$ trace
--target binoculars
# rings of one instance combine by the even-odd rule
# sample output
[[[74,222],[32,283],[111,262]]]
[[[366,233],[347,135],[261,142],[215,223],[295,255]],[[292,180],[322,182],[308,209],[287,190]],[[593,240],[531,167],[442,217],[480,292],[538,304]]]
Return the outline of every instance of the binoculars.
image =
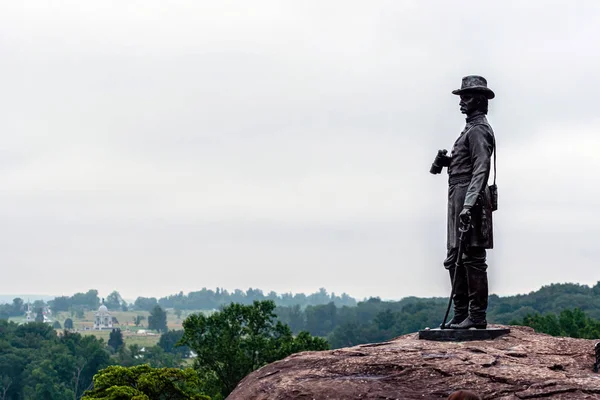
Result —
[[[437,155],[434,160],[434,161],[431,166],[430,171],[431,174],[440,174],[443,168],[443,167],[447,167],[450,165],[451,157],[447,155],[447,150],[443,149],[445,150],[439,150]]]

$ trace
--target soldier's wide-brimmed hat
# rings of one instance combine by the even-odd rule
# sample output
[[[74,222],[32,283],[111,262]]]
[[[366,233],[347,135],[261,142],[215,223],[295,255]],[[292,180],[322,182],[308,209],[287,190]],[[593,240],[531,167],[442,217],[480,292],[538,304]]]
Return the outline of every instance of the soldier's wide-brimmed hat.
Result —
[[[462,78],[462,83],[461,88],[451,92],[456,95],[460,95],[466,92],[471,91],[479,91],[483,93],[488,99],[492,99],[495,97],[495,93],[487,87],[487,80],[481,76],[475,75],[470,75]]]

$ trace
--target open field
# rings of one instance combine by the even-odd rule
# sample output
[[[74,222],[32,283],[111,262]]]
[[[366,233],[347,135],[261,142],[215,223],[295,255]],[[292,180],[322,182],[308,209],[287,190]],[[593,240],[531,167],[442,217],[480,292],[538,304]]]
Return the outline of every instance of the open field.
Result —
[[[160,334],[155,333],[147,334],[139,334],[135,331],[122,331],[123,335],[123,339],[126,346],[136,344],[142,347],[151,347],[157,344],[160,338]],[[85,331],[78,331],[83,335],[92,335],[103,339],[106,344],[109,340],[110,330],[104,330],[100,331],[96,330],[87,330]]]
[[[119,323],[114,325],[114,328],[120,328],[123,334],[123,338],[126,346],[136,344],[142,347],[150,347],[156,345],[160,338],[160,334],[156,332],[147,331],[149,312],[143,311],[117,311],[113,312],[109,311],[110,315],[115,317]],[[110,333],[110,329],[102,330],[93,330],[95,311],[90,311],[85,313],[83,318],[79,319],[67,312],[60,312],[51,316],[52,321],[58,321],[64,328],[64,322],[67,318],[71,318],[74,326],[74,330],[83,335],[93,335],[108,342]],[[192,311],[183,311],[179,319],[172,310],[167,309],[167,325],[170,330],[178,330],[183,329],[182,324],[183,320],[188,316],[195,313],[203,313],[208,314],[211,312],[206,310]],[[145,318],[139,326],[135,326],[134,320],[139,314]],[[24,316],[22,317],[11,317],[10,320],[19,323],[23,323],[26,321]]]

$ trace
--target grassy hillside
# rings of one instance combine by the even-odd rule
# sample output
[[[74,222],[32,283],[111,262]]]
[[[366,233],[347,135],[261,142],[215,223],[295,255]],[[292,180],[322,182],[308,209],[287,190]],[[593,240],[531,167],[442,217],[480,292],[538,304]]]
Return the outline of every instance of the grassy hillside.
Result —
[[[115,316],[119,323],[114,325],[115,328],[120,328],[126,345],[136,344],[142,347],[147,347],[155,345],[160,340],[160,333],[153,331],[148,331],[148,317],[150,313],[146,311],[120,311],[110,312],[111,316]],[[85,335],[93,335],[99,338],[103,338],[106,343],[110,334],[110,330],[93,330],[95,311],[90,311],[85,313],[83,318],[79,318],[67,312],[63,312],[57,313],[51,316],[52,321],[58,321],[64,328],[64,322],[67,318],[71,318],[73,322],[75,331]],[[207,314],[211,312],[206,310],[188,311],[184,311],[178,319],[173,310],[167,310],[167,325],[170,330],[178,330],[182,329],[182,322],[188,315],[196,313],[203,313]],[[26,323],[25,316],[20,317],[12,317],[8,319],[18,323]],[[134,319],[139,315],[146,317],[139,326],[135,326]]]

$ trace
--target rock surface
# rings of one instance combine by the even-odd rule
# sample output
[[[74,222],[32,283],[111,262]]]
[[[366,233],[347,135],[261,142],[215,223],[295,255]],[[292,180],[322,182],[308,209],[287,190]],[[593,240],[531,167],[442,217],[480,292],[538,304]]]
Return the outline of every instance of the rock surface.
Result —
[[[559,338],[536,333],[531,328],[510,326],[511,333],[495,340],[463,342],[440,342],[419,340],[417,333],[402,336],[387,342],[363,345],[328,351],[298,353],[263,367],[244,378],[230,395],[227,400],[360,399],[445,399],[455,390],[468,389],[477,393],[484,399],[600,399],[600,375],[593,372],[592,368],[595,361],[594,346],[597,341],[571,338]]]

